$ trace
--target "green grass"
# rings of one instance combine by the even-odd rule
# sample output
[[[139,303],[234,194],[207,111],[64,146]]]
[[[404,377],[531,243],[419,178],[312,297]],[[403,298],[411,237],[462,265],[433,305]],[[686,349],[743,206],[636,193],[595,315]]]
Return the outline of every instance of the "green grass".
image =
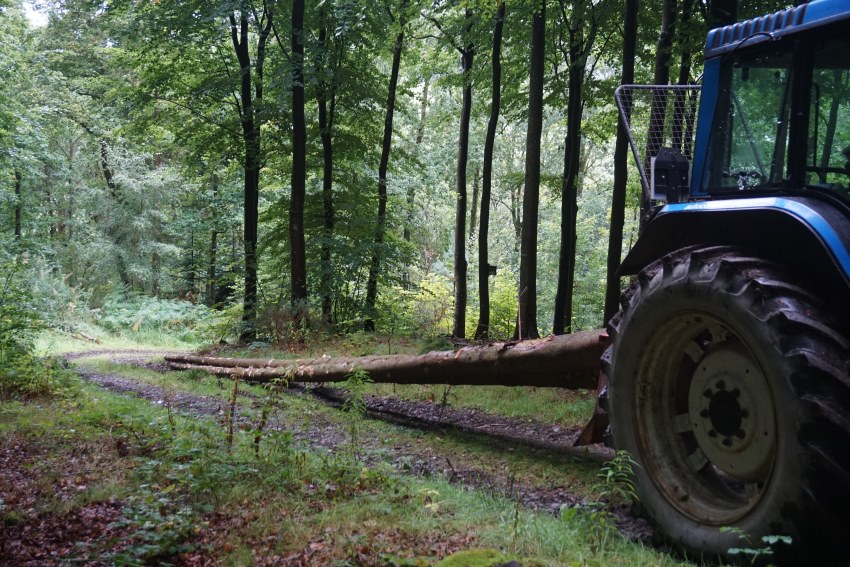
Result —
[[[582,390],[578,391],[553,388],[495,386],[458,386],[373,384],[370,389],[376,395],[392,395],[404,399],[443,403],[452,408],[473,408],[504,417],[521,418],[560,424],[569,427],[582,426],[589,420],[595,405],[595,391]]]
[[[0,408],[0,437],[20,436],[38,445],[40,467],[32,471],[46,494],[38,509],[60,511],[88,502],[115,498],[124,502],[124,522],[133,535],[128,548],[93,547],[98,555],[116,562],[148,561],[181,553],[207,554],[223,564],[250,565],[253,550],[263,556],[298,556],[309,551],[328,563],[382,558],[389,564],[428,564],[461,549],[493,548],[528,565],[678,565],[672,558],[623,540],[613,528],[605,527],[603,536],[590,534],[584,524],[526,510],[493,492],[463,489],[440,477],[423,479],[396,473],[384,464],[367,467],[343,452],[333,455],[292,444],[286,433],[264,436],[259,457],[255,455],[252,430],[237,431],[229,447],[224,427],[215,418],[175,418],[172,428],[167,409],[137,398],[115,395],[90,385],[80,385],[72,397],[34,402],[9,402]],[[358,435],[410,447],[425,454],[438,451],[483,469],[515,471],[517,478],[537,478],[542,483],[563,483],[574,476],[576,490],[588,492],[599,465],[559,456],[542,457],[534,451],[497,451],[470,436],[411,431],[364,419]],[[178,373],[166,375],[95,360],[98,371],[115,373],[182,391],[227,398],[230,382]],[[86,468],[86,489],[67,501],[51,500],[49,486],[61,480],[67,459],[84,447],[91,465]],[[283,421],[336,420],[344,424],[352,418],[312,400],[286,396],[279,411]],[[209,549],[196,546],[202,539],[211,543]],[[26,515],[26,511],[6,510],[0,513]],[[245,392],[264,393],[254,386]]]

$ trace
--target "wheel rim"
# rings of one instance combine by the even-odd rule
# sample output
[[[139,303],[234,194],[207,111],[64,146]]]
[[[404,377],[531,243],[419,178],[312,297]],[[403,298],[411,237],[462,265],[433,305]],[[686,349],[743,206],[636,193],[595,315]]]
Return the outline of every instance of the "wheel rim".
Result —
[[[636,434],[646,472],[660,493],[681,513],[704,524],[729,525],[749,513],[758,503],[767,488],[776,458],[777,436],[776,420],[769,383],[758,359],[743,339],[719,319],[704,313],[686,313],[672,318],[658,328],[640,356],[635,383]]]

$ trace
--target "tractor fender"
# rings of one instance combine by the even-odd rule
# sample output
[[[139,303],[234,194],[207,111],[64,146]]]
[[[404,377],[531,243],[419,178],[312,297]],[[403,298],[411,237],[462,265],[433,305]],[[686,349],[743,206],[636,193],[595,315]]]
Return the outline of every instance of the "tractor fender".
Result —
[[[805,279],[819,291],[835,298],[846,298],[850,285],[850,214],[841,204],[815,197],[765,196],[674,204],[664,206],[645,227],[642,234],[621,265],[619,275],[635,275],[653,261],[677,250],[691,246],[707,246],[730,245],[781,263]]]

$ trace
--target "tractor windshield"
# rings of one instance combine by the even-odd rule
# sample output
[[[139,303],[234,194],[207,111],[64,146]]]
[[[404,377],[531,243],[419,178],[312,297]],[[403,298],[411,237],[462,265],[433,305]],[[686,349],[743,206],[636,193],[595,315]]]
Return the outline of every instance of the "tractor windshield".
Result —
[[[847,199],[850,185],[850,39],[846,35],[825,34],[815,39],[809,37],[801,50],[770,48],[732,54],[722,63],[719,93],[710,138],[707,163],[711,164],[704,171],[702,186],[711,194],[766,190],[800,190],[802,185],[813,190],[826,191]],[[792,108],[800,108],[807,118],[800,122],[802,130],[795,135],[791,122]],[[797,173],[790,171],[789,164],[799,164]]]
[[[787,52],[765,54],[747,59],[741,58],[724,66],[710,145],[710,167],[706,170],[707,178],[704,184],[712,192],[736,191],[776,185],[785,179],[789,128],[791,72],[791,54]]]

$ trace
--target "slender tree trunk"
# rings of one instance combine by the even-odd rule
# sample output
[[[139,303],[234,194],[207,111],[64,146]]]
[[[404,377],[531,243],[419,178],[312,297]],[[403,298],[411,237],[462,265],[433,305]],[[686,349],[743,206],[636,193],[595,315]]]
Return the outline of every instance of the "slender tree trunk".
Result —
[[[709,5],[708,23],[710,29],[731,24],[735,22],[737,17],[738,0],[710,0]]]
[[[675,30],[676,0],[662,0],[662,18],[660,31],[656,49],[653,84],[658,85],[669,85],[670,64],[672,52],[672,42]],[[667,101],[667,93],[663,91],[653,93],[650,112],[649,131],[645,152],[645,169],[649,171],[651,160],[657,153],[661,146],[664,134],[664,126]],[[650,206],[649,195],[645,192],[641,194],[640,209],[640,229],[642,233]]]
[[[378,173],[378,210],[374,243],[367,284],[366,305],[366,318],[364,322],[364,329],[368,331],[375,331],[374,317],[377,297],[377,282],[380,266],[386,225],[387,185],[387,172],[392,140],[392,132],[395,101],[401,55],[404,39],[404,31],[399,31],[396,36],[394,45],[391,72],[387,99],[381,158]]]
[[[422,98],[420,104],[419,115],[415,139],[415,143],[418,149],[421,145],[424,139],[426,121],[429,102],[429,92],[430,76],[426,76],[423,83]],[[411,242],[411,234],[414,215],[415,195],[415,184],[410,184],[407,191],[406,200],[406,222],[403,231],[403,238],[405,242]]]
[[[525,188],[522,208],[522,229],[518,299],[518,313],[515,337],[519,339],[535,338],[539,337],[537,325],[537,290],[536,286],[537,264],[537,243],[542,125],[543,111],[543,93],[545,50],[545,0],[540,0],[539,11],[535,11],[532,20],[528,124],[526,146],[525,177]]]
[[[209,260],[207,286],[207,305],[212,306],[216,304],[217,281],[217,240],[218,232],[214,226],[210,234]],[[213,198],[212,203],[214,208],[218,206],[218,177],[216,173],[212,173],[211,182]]]
[[[293,63],[292,109],[293,137],[291,191],[289,218],[291,290],[290,298],[292,309],[306,316],[307,301],[306,245],[304,231],[304,214],[306,187],[306,131],[303,66],[304,62],[304,0],[293,0],[291,26],[291,55]]]
[[[14,172],[15,182],[15,197],[14,220],[14,236],[16,240],[21,240],[22,193],[21,190],[22,179],[22,175],[19,169],[15,168]]]
[[[324,229],[321,250],[321,264],[320,271],[322,275],[321,290],[321,309],[323,321],[330,323],[332,316],[333,282],[333,268],[331,260],[331,241],[333,237],[335,221],[333,203],[333,145],[332,132],[335,107],[335,90],[332,84],[323,80],[320,84],[318,100],[319,120],[319,125],[323,154],[323,180],[322,185]],[[328,47],[326,25],[323,21],[319,36],[319,48],[328,62],[327,51]]]
[[[118,189],[111,169],[109,164],[108,155],[108,145],[106,139],[101,138],[100,143],[100,149],[101,167],[105,182],[112,198],[117,198]]]
[[[241,118],[244,146],[244,239],[245,261],[243,310],[241,339],[246,342],[254,340],[256,336],[257,294],[258,193],[261,161],[261,124],[257,113],[261,105],[263,90],[263,68],[265,52],[265,46],[271,26],[271,13],[265,12],[266,22],[259,35],[255,60],[256,77],[252,80],[252,68],[249,42],[251,37],[247,12],[241,10],[238,23],[235,14],[230,13],[231,35],[232,43],[240,65],[240,96]]]
[[[832,87],[834,91],[830,107],[824,139],[822,155],[820,161],[820,167],[824,169],[829,166],[830,156],[835,136],[838,114],[842,97],[838,95],[839,90],[843,91],[845,88],[841,80],[842,71],[836,69],[833,76],[834,82]]]
[[[578,180],[581,150],[582,89],[585,70],[585,61],[583,51],[583,20],[577,13],[581,10],[576,1],[573,6],[572,23],[569,30],[569,87],[567,116],[568,120],[565,144],[564,169],[561,192],[561,235],[558,280],[554,309],[553,333],[557,335],[572,332],[572,296],[574,284],[578,187]]]
[[[628,167],[628,138],[626,128],[623,122],[619,119],[614,154],[614,178],[608,248],[605,304],[603,320],[605,324],[618,310],[621,291],[618,273],[622,255],[623,235]],[[624,18],[624,35],[621,84],[632,84],[634,80],[634,66],[637,38],[637,24],[638,0],[626,0]],[[627,110],[631,101],[627,101]]]
[[[455,283],[453,329],[453,337],[465,338],[465,319],[468,287],[467,283],[466,234],[467,198],[467,174],[469,135],[472,101],[472,84],[471,71],[474,54],[474,45],[467,39],[471,31],[472,23],[472,12],[467,9],[465,15],[466,20],[464,38],[465,43],[461,55],[462,78],[464,86],[461,114],[456,173],[456,209],[454,251],[454,277]]]
[[[480,185],[480,169],[476,167],[473,176],[473,187],[472,202],[470,207],[470,211],[469,234],[468,239],[471,246],[475,239],[476,226],[478,219],[477,215],[479,203]]]
[[[416,131],[415,141],[417,149],[420,147],[424,139],[425,127],[425,122],[427,117],[430,76],[426,75],[423,86],[422,97],[420,105],[419,119]],[[405,224],[403,230],[403,240],[409,243],[411,240],[415,206],[416,185],[412,183],[408,185],[406,197],[406,215]],[[403,285],[405,290],[410,290],[410,272],[408,267],[403,274]]]
[[[492,52],[492,88],[490,112],[485,140],[482,170],[482,184],[480,218],[480,227],[478,239],[479,265],[478,275],[479,293],[479,318],[475,334],[476,339],[481,340],[489,338],[490,316],[489,281],[489,250],[488,246],[489,230],[489,221],[492,186],[492,166],[496,132],[500,113],[501,91],[501,49],[505,11],[505,2],[500,0],[494,26]]]
[[[693,0],[683,0],[680,17],[678,36],[679,49],[681,50],[681,59],[678,76],[677,85],[687,85],[690,81],[691,62],[692,56],[687,40],[688,36],[688,28],[693,9]],[[686,117],[688,113],[687,104],[687,93],[683,91],[677,91],[674,98],[674,112],[672,128],[672,146],[679,151],[685,151],[687,145],[684,136],[688,130]]]

